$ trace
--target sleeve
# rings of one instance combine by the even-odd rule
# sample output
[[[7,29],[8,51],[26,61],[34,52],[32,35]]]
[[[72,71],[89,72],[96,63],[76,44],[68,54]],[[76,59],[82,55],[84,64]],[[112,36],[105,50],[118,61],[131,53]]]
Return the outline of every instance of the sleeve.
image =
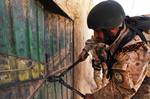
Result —
[[[113,66],[113,75],[112,79],[109,84],[108,83],[105,87],[94,93],[93,94],[94,98],[97,99],[127,99],[132,97],[137,91],[141,85],[145,77],[147,72],[147,68],[150,58],[150,51],[148,47],[144,48],[145,46],[141,47],[140,47],[135,50],[127,52],[121,52],[116,55],[116,59],[117,61]]]

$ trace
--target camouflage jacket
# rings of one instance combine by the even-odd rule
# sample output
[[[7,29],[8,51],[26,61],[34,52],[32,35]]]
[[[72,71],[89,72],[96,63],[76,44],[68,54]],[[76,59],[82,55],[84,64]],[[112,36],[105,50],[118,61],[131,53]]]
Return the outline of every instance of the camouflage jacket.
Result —
[[[130,99],[137,91],[141,85],[147,73],[147,70],[148,64],[150,60],[150,47],[142,41],[140,37],[137,34],[132,40],[122,47],[122,49],[117,52],[114,57],[117,61],[114,63],[112,68],[113,72],[112,80],[104,87],[100,89],[92,94],[94,99]],[[116,42],[118,42],[130,31],[127,27],[124,31],[123,29],[122,31],[116,40],[109,48],[112,54],[117,45]],[[92,45],[90,46],[87,45],[85,48],[88,52],[89,48],[91,50],[93,46],[95,45],[90,43]],[[93,41],[91,42],[93,43]]]

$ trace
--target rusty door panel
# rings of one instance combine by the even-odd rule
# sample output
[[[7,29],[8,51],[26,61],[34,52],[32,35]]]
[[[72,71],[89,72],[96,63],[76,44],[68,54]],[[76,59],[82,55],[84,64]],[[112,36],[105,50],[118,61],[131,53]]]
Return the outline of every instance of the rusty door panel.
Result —
[[[1,0],[0,3],[1,7],[0,12],[0,26],[1,24],[0,31],[0,50],[1,56],[0,54],[1,59],[0,70],[1,68],[0,77],[1,79],[0,84],[6,83],[10,83],[10,82],[14,83],[19,81],[23,81],[35,79],[41,77],[44,70],[43,62],[44,63],[45,62],[44,41],[44,15],[43,6],[38,2],[34,0]],[[14,71],[19,69],[26,69],[28,70],[22,71],[18,71],[16,72]],[[27,69],[33,66],[34,64],[34,69],[33,67],[31,71]],[[1,63],[4,62],[6,63]],[[10,71],[12,72],[7,72]]]
[[[48,20],[44,22],[46,27],[48,24],[49,28],[48,29],[44,29],[50,33],[44,38],[46,38],[46,42],[45,43],[47,47],[45,50],[49,57],[49,71],[57,69],[62,67],[63,66],[67,66],[71,64],[73,60],[71,55],[74,55],[71,53],[73,53],[71,49],[72,39],[72,32],[73,26],[72,21],[69,21],[68,19],[61,16],[59,16],[56,14],[46,14],[45,16],[49,17],[44,19]],[[58,83],[51,83],[51,88],[55,91],[50,91],[52,99],[71,99],[71,96],[73,95],[69,95],[73,92],[68,93],[70,91],[63,86]],[[71,80],[66,78],[68,77],[73,75],[71,73],[71,75],[69,74],[70,75],[65,75],[65,81],[72,85],[72,83],[69,83],[69,80]]]
[[[26,13],[24,8],[23,3],[26,3],[22,1],[24,0],[12,0],[14,1],[10,2],[12,6],[11,12],[12,10],[12,17],[11,15],[12,19],[12,23],[13,25],[11,26],[13,29],[15,41],[14,44],[15,42],[15,46],[14,46],[16,50],[14,54],[16,54],[18,56],[27,57],[28,55],[27,43],[26,40],[27,42],[26,29],[27,31],[26,22]]]
[[[9,42],[9,41],[11,37],[10,38],[11,34],[10,36],[11,28],[9,22],[10,24],[10,18],[9,17],[11,13],[9,13],[10,11],[10,6],[8,6],[6,0],[1,0],[0,7],[0,52],[3,53],[8,53],[9,52],[8,48],[9,50],[12,46],[10,45],[13,44]],[[10,51],[12,51],[11,49]]]
[[[43,7],[38,1],[37,3],[37,7],[38,5],[37,10],[37,17],[38,15],[37,21],[38,19],[37,24],[38,38],[38,43],[37,41],[38,45],[38,51],[39,59],[37,60],[41,60],[39,61],[43,62],[45,61],[45,55],[44,46],[45,48],[44,43],[44,29],[45,31],[44,26],[44,14]]]
[[[44,49],[44,12],[42,6],[40,6],[40,4],[34,0],[1,0],[0,2],[1,6],[0,15],[0,22],[1,26],[0,33],[0,41],[1,39],[0,46],[0,53],[12,55],[16,55],[20,57],[30,58],[37,61],[44,62],[44,53],[43,55]]]
[[[48,18],[46,19],[48,19],[45,23],[46,27],[48,25],[50,26],[47,30],[49,34],[48,33],[46,37],[46,41],[45,43],[47,47],[46,52],[48,54],[49,58],[49,63],[50,65],[49,70],[55,70],[62,67],[62,66],[66,66],[70,65],[72,61],[69,57],[72,52],[70,48],[71,48],[70,46],[72,41],[70,37],[72,32],[71,30],[66,30],[70,28],[68,27],[67,27],[66,23],[69,20],[61,16],[59,16],[55,14],[47,14]],[[66,98],[69,97],[68,90],[58,83],[51,83],[52,90],[53,88],[55,92],[51,91],[51,96],[52,94],[53,99],[63,99],[61,98],[65,97],[65,99],[72,99],[70,98]],[[70,32],[66,33],[68,32],[66,31],[71,31],[71,34]],[[73,22],[71,21],[70,21],[71,23]],[[66,79],[65,79],[66,81],[68,80]],[[72,24],[71,26],[73,26]],[[66,76],[68,75],[64,75]],[[71,76],[70,74],[69,76]],[[63,77],[65,78],[67,77]],[[54,27],[56,28],[53,28]],[[69,83],[69,80],[68,81]]]
[[[40,81],[31,81],[33,82],[24,83],[16,85],[15,85],[12,87],[10,87],[3,89],[0,90],[0,99],[28,99],[29,97],[36,88],[36,87]],[[34,99],[38,98],[36,99],[47,99],[45,98],[46,94],[45,96],[45,91],[43,91],[43,85],[40,90],[36,93],[39,93],[37,94],[32,98],[31,97],[31,99],[35,98]],[[51,97],[50,99],[52,99]]]
[[[67,46],[69,50],[73,50],[71,49],[72,43],[73,43],[71,39],[72,39],[72,35],[71,32],[72,34],[72,29],[74,29],[70,26],[72,26],[72,24],[68,19],[66,22],[66,28],[67,26],[66,33],[66,41],[67,45],[71,45],[69,46]],[[73,76],[73,71],[72,70],[68,72],[67,75],[67,80],[68,84],[73,85],[73,78],[72,80]],[[73,96],[72,92],[68,89],[68,99],[72,99],[73,97]],[[69,53],[69,55],[67,59],[67,60],[72,61],[73,60],[72,57],[73,53]]]

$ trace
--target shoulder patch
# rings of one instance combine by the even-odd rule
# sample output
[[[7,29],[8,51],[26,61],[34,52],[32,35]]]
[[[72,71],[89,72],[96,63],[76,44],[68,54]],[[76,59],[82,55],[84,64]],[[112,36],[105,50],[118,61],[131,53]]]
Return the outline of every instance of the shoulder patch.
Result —
[[[124,82],[124,78],[122,74],[120,72],[116,71],[114,73],[114,78],[116,83],[123,83]]]

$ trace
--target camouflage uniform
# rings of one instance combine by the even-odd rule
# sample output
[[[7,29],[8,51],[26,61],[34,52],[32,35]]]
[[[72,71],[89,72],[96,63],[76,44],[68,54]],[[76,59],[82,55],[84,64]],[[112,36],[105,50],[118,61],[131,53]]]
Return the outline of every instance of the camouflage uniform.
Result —
[[[107,66],[105,62],[106,61],[102,61],[101,62],[101,58],[100,60],[97,54],[99,54],[96,52],[100,51],[99,55],[100,54],[102,54],[102,58],[106,58],[106,52],[108,49],[108,45],[107,45],[103,43],[95,43],[97,42],[93,36],[91,37],[93,38],[86,41],[86,45],[84,49],[86,52],[90,51],[92,55],[92,65],[94,69],[94,79],[96,83],[97,87],[96,89],[92,90],[94,92],[105,86],[108,82],[107,78],[106,80],[106,76],[105,74],[104,76],[104,71],[106,75],[107,69]],[[106,60],[104,59],[102,59],[102,60]]]
[[[147,71],[148,64],[150,60],[150,48],[143,42],[142,41],[138,35],[137,35],[120,50],[114,56],[117,61],[114,63],[112,68],[113,74],[112,78],[108,84],[104,87],[97,91],[92,94],[93,99],[130,99],[137,91],[141,85],[146,75]],[[116,49],[118,42],[120,42],[124,36],[130,31],[127,27],[120,32],[120,34],[113,44],[108,48],[111,50],[109,51],[113,53],[114,49]],[[88,44],[86,44],[85,50],[89,51],[89,48],[91,51],[92,47],[89,42]],[[92,41],[91,39],[92,43],[94,40]],[[88,41],[90,41],[89,39]]]

